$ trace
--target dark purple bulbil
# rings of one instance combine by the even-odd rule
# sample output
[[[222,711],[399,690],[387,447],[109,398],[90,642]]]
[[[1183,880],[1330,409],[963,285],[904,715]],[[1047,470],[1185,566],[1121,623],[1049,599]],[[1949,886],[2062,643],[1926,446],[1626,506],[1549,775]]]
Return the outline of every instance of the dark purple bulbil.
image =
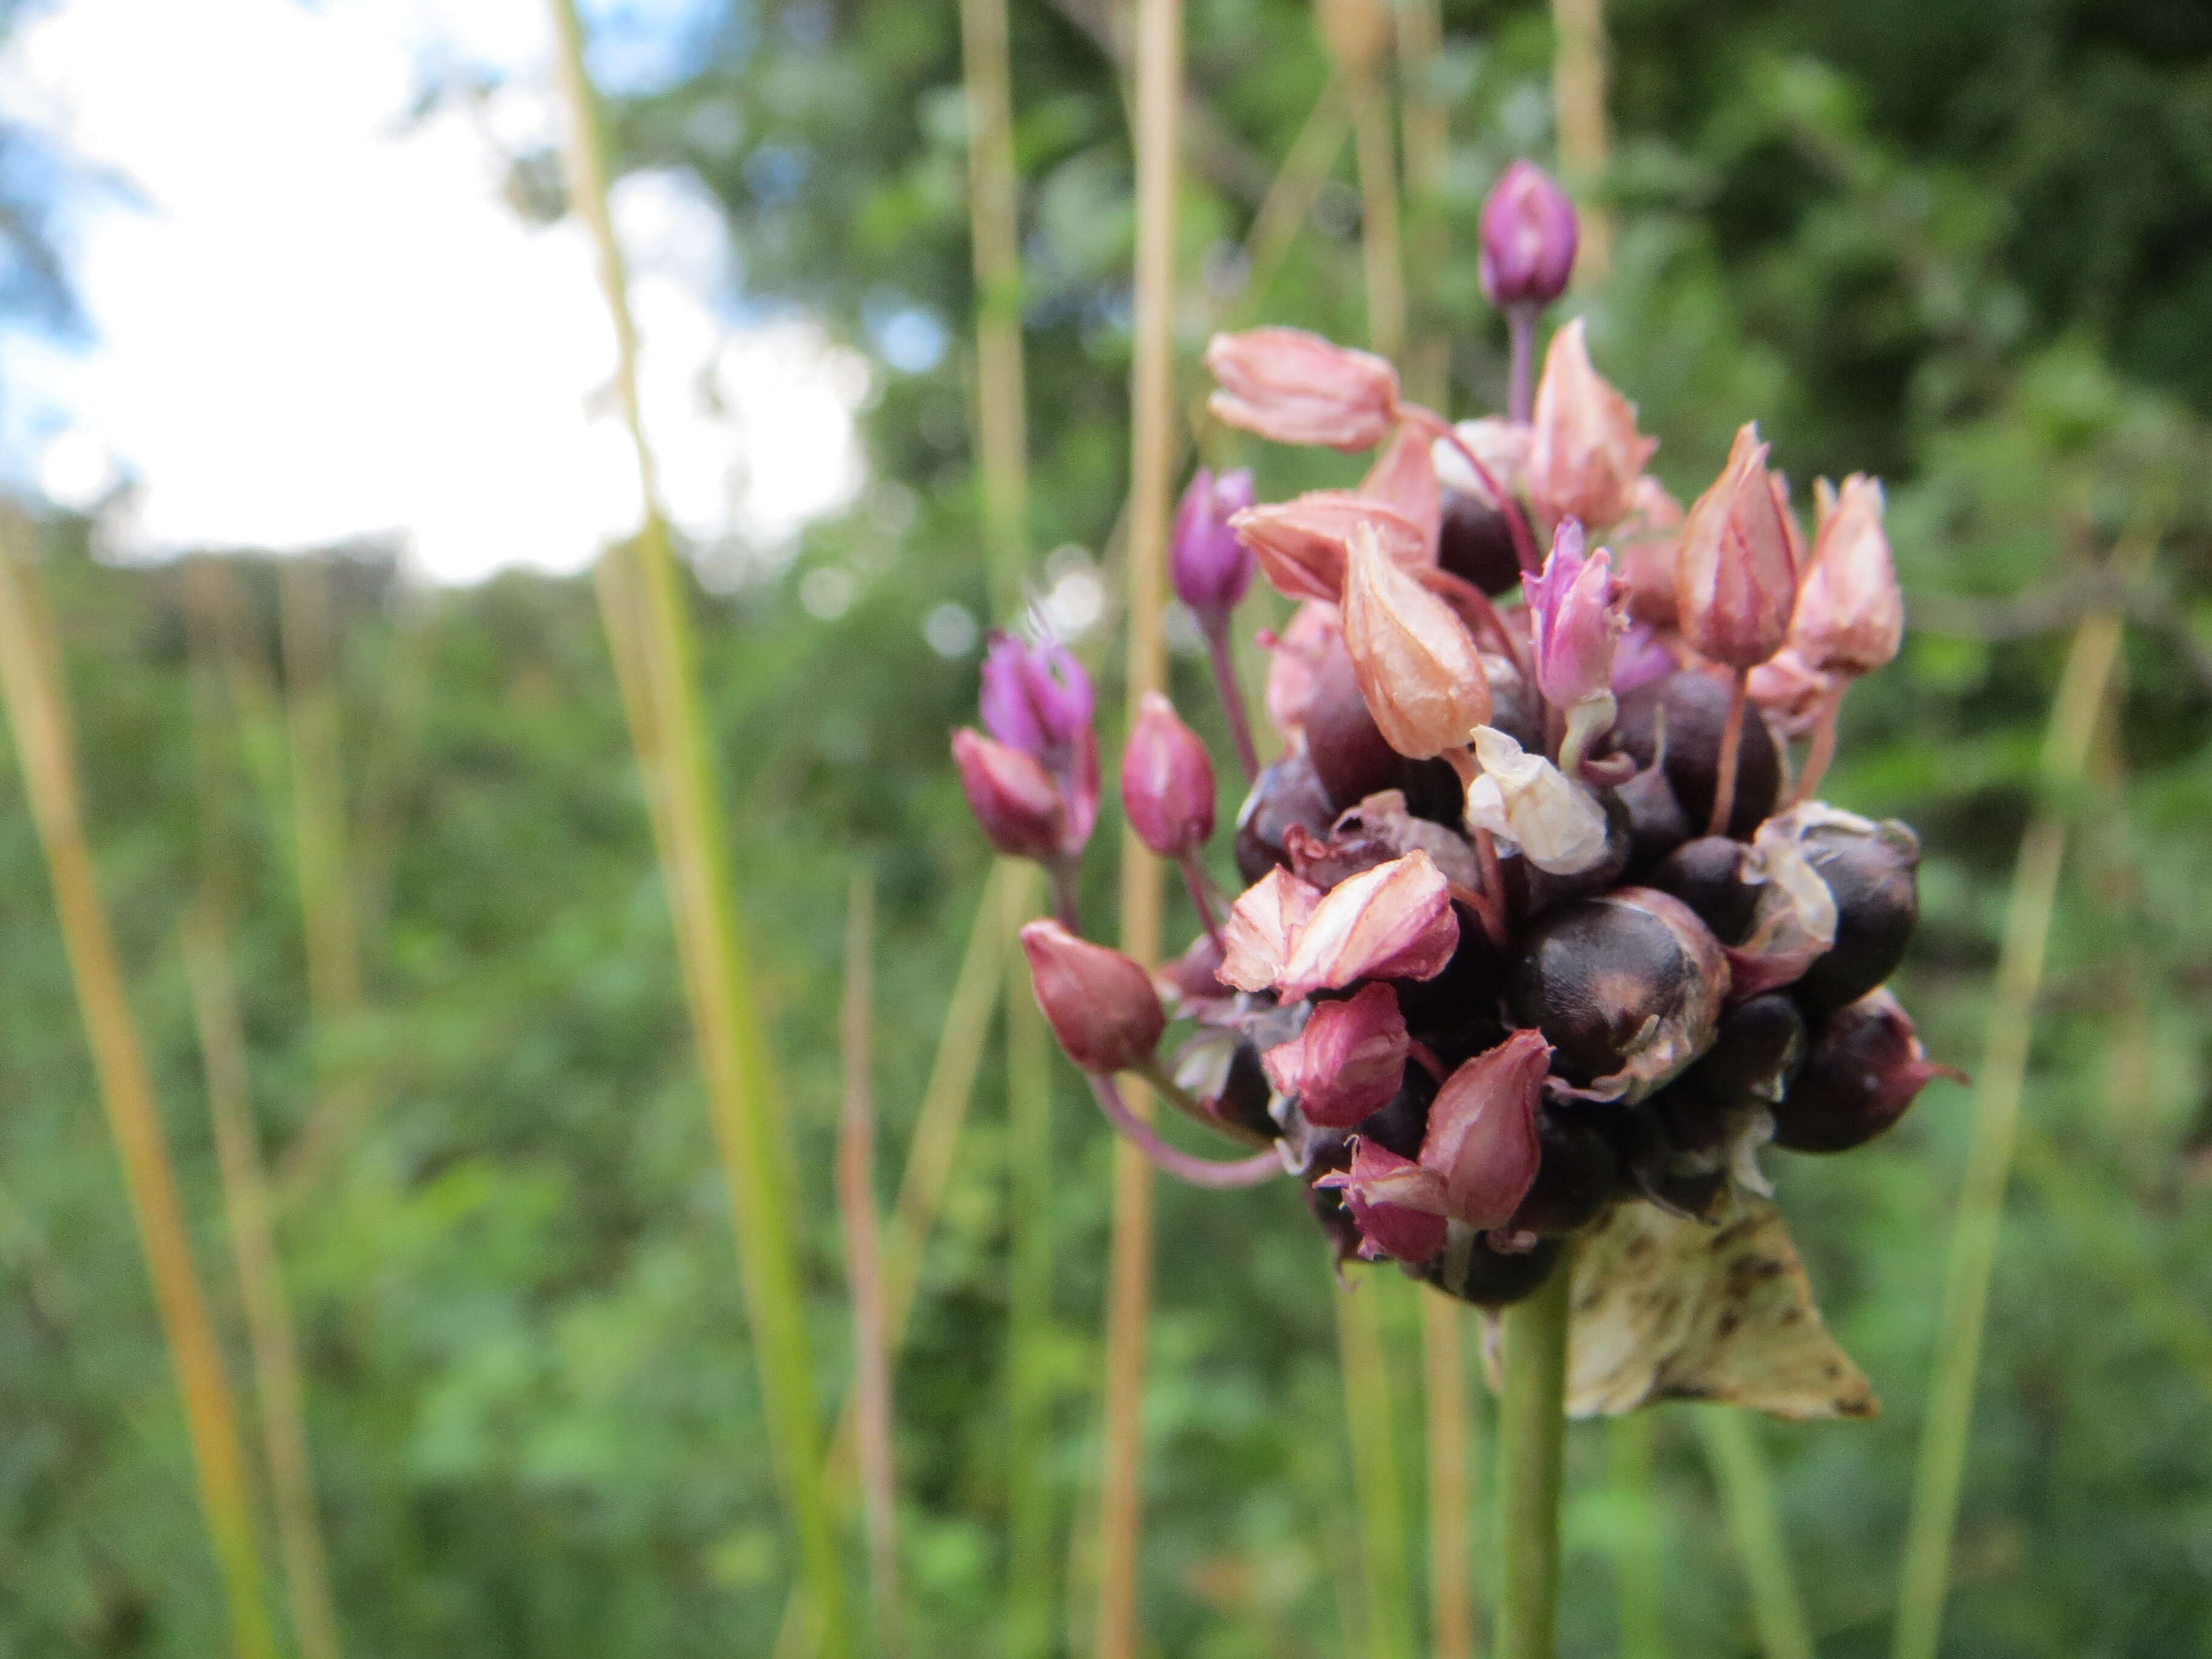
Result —
[[[1838,914],[1834,947],[1817,959],[1791,988],[1809,1017],[1815,1018],[1860,999],[1887,980],[1901,962],[1917,922],[1917,872],[1920,850],[1917,836],[1904,824],[1890,820],[1867,834],[1843,825],[1823,825],[1805,836],[1806,856],[1834,895]]]
[[[1455,1226],[1453,1238],[1442,1255],[1420,1268],[1417,1275],[1458,1298],[1482,1307],[1498,1308],[1527,1298],[1544,1284],[1558,1261],[1561,1246],[1558,1240],[1544,1239],[1525,1252],[1505,1252],[1492,1248],[1481,1236]]]
[[[1726,680],[1697,670],[1683,670],[1622,695],[1614,733],[1615,744],[1644,768],[1653,764],[1663,716],[1666,775],[1691,827],[1701,831],[1713,811],[1722,738],[1730,693]],[[1754,707],[1747,712],[1742,728],[1735,798],[1728,832],[1746,840],[1775,809],[1781,778],[1779,753],[1765,722]]]
[[[1263,769],[1240,811],[1236,824],[1235,856],[1239,873],[1247,884],[1260,880],[1273,867],[1290,866],[1284,838],[1293,823],[1318,836],[1325,836],[1338,813],[1305,752],[1298,750]]]
[[[1438,563],[1443,569],[1470,582],[1494,598],[1509,592],[1520,584],[1522,573],[1506,515],[1483,498],[1445,486],[1443,489]]]

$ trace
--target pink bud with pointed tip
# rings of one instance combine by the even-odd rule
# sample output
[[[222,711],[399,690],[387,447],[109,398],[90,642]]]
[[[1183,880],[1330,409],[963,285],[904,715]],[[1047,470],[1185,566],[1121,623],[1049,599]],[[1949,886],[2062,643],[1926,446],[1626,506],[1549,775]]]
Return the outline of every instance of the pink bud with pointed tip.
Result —
[[[1633,504],[1638,481],[1657,442],[1637,432],[1635,407],[1594,370],[1588,354],[1583,320],[1577,318],[1553,335],[1534,402],[1528,479],[1531,503],[1548,523],[1572,516],[1595,532],[1624,518]]]
[[[1854,473],[1836,493],[1822,479],[1815,485],[1820,512],[1813,551],[1788,629],[1790,645],[1809,668],[1824,672],[1863,676],[1893,659],[1900,644],[1904,622],[1902,601],[1883,525],[1884,500],[1881,482]]]
[[[1310,1122],[1323,1127],[1350,1128],[1389,1104],[1401,1085],[1409,1050],[1407,1029],[1393,988],[1380,982],[1365,986],[1349,1000],[1318,1004],[1297,1037],[1267,1050],[1261,1057],[1266,1073],[1279,1092],[1297,1097],[1301,1112]]]
[[[1488,679],[1479,652],[1466,628],[1451,609],[1387,554],[1370,526],[1357,528],[1348,546],[1343,607],[1344,637],[1359,691],[1383,738],[1396,752],[1414,759],[1430,758],[1466,744],[1474,728],[1487,722],[1492,709]]]
[[[1459,943],[1459,929],[1445,878],[1425,853],[1417,850],[1346,879],[1322,897],[1292,939],[1290,955],[1275,982],[1284,1000],[1297,1000],[1321,989],[1342,988],[1364,978],[1431,979],[1448,964]]]
[[[1136,1067],[1152,1058],[1166,1025],[1166,1015],[1151,977],[1143,967],[1122,953],[1082,939],[1054,920],[1030,921],[1018,934],[1030,965],[1036,1001],[1070,1059],[1085,1072],[1104,1075]]]
[[[1060,854],[1066,826],[1065,802],[1057,786],[1039,763],[1018,749],[965,727],[954,731],[951,750],[972,813],[995,851],[1006,856],[1048,861]]]
[[[1361,1236],[1360,1255],[1366,1260],[1389,1258],[1417,1264],[1431,1261],[1445,1248],[1448,1229],[1443,1181],[1418,1164],[1399,1156],[1366,1137],[1354,1138],[1350,1169],[1326,1175],[1314,1183],[1317,1188],[1340,1190]]]
[[[1733,668],[1748,670],[1770,659],[1787,638],[1803,558],[1801,536],[1778,478],[1767,469],[1768,447],[1759,440],[1755,422],[1740,428],[1722,474],[1690,507],[1674,574],[1678,623],[1686,641],[1701,654]]]
[[[1611,694],[1615,643],[1626,623],[1616,598],[1609,552],[1602,549],[1586,554],[1582,524],[1570,518],[1560,523],[1540,575],[1527,584],[1539,689],[1546,702],[1564,711]]]
[[[1306,493],[1290,501],[1249,507],[1234,514],[1231,522],[1241,542],[1252,552],[1270,583],[1288,598],[1337,603],[1343,589],[1347,544],[1355,528],[1366,525],[1394,562],[1410,566],[1423,563],[1427,550],[1420,525],[1392,506],[1352,492],[1325,490]]]
[[[1218,975],[1224,983],[1254,994],[1272,988],[1290,958],[1297,939],[1322,899],[1322,891],[1279,865],[1237,899],[1224,926],[1224,957]]]
[[[1218,474],[1202,466],[1194,473],[1178,506],[1170,541],[1170,571],[1176,592],[1208,632],[1222,629],[1249,589],[1255,567],[1254,557],[1230,526],[1232,515],[1252,506],[1255,498],[1251,470],[1239,469]]]
[[[1552,1050],[1539,1031],[1517,1030],[1502,1044],[1464,1063],[1445,1081],[1432,1104],[1418,1163],[1443,1182],[1449,1216],[1478,1228],[1502,1227],[1510,1220],[1533,1183],[1541,1158],[1537,1116]]]
[[[1516,160],[1504,171],[1486,200],[1480,215],[1479,276],[1484,294],[1496,307],[1547,304],[1566,289],[1578,245],[1578,222],[1574,208],[1563,191],[1543,171],[1525,160]]]
[[[1325,446],[1348,452],[1372,448],[1388,439],[1397,421],[1399,387],[1395,368],[1381,356],[1339,346],[1304,330],[1273,326],[1212,336],[1205,359],[1218,384],[1208,407],[1223,422],[1283,443]]]
[[[1124,750],[1121,775],[1122,807],[1133,830],[1147,848],[1163,859],[1179,860],[1200,849],[1210,837],[1215,823],[1215,779],[1204,743],[1176,715],[1170,701],[1159,692],[1146,692],[1141,700],[1139,715]]]
[[[1360,483],[1356,494],[1393,507],[1419,528],[1423,542],[1422,562],[1431,565],[1437,562],[1442,521],[1442,492],[1434,453],[1436,441],[1425,429],[1402,425],[1389,447],[1379,456]]]

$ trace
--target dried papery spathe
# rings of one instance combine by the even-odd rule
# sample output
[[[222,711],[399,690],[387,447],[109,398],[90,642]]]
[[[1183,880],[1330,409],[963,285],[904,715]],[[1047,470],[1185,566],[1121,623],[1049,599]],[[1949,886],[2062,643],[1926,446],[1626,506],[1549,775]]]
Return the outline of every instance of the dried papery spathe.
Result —
[[[1224,927],[1224,956],[1218,975],[1223,982],[1253,994],[1272,989],[1291,957],[1293,948],[1323,896],[1319,889],[1297,878],[1287,869],[1279,867],[1270,871],[1235,901]]]
[[[1208,401],[1211,412],[1225,423],[1285,444],[1328,447],[1348,452],[1376,447],[1389,437],[1398,421],[1399,388],[1395,370],[1384,358],[1343,347],[1303,330],[1272,326],[1212,336],[1205,359],[1218,386]]]
[[[1371,525],[1356,527],[1349,544],[1343,609],[1344,637],[1358,689],[1385,740],[1399,753],[1413,759],[1429,759],[1466,744],[1471,732],[1491,718],[1491,696],[1487,675],[1474,642],[1453,611],[1387,554]]]
[[[1547,873],[1570,877],[1596,867],[1607,857],[1608,828],[1605,812],[1593,796],[1541,756],[1527,754],[1512,737],[1491,726],[1480,726],[1473,733],[1473,747],[1480,770],[1467,789],[1466,821],[1471,829],[1487,830]]]

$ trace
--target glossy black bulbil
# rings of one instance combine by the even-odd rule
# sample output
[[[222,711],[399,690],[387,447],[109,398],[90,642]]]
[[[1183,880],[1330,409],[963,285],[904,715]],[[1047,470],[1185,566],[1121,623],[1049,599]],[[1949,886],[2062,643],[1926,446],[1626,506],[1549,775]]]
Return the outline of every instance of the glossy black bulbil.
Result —
[[[1560,1246],[1557,1240],[1541,1240],[1530,1250],[1515,1253],[1501,1252],[1488,1246],[1483,1237],[1455,1224],[1444,1253],[1420,1268],[1417,1275],[1456,1297],[1481,1307],[1497,1308],[1524,1299],[1544,1284],[1559,1259]]]
[[[1621,1072],[1652,1037],[1706,991],[1697,981],[1703,970],[1677,925],[1618,896],[1576,901],[1540,917],[1530,928],[1509,977],[1506,994],[1509,1012],[1517,1025],[1537,1028],[1554,1047],[1553,1070],[1571,1085],[1583,1088]],[[1686,927],[1698,927],[1694,917],[1685,917]]]
[[[1729,684],[1719,676],[1684,669],[1622,696],[1613,736],[1615,745],[1644,768],[1653,764],[1663,709],[1666,775],[1690,825],[1701,831],[1710,819],[1715,799],[1721,744],[1730,696]],[[1780,755],[1763,718],[1755,707],[1747,709],[1742,724],[1735,802],[1727,833],[1747,839],[1774,809],[1781,781]]]
[[[1699,836],[1681,844],[1659,861],[1645,880],[1647,884],[1680,898],[1726,944],[1741,944],[1751,927],[1758,896],[1756,889],[1742,878],[1747,844],[1726,836]]]
[[[1858,1000],[1886,981],[1902,960],[1917,926],[1919,842],[1908,826],[1889,820],[1866,832],[1844,824],[1824,824],[1806,833],[1804,853],[1834,897],[1838,916],[1834,945],[1814,962],[1791,989],[1812,1019]]]
[[[1493,506],[1473,495],[1448,486],[1443,489],[1438,562],[1443,569],[1468,580],[1494,598],[1511,590],[1522,580],[1512,535],[1504,514]]]
[[[1563,1237],[1595,1220],[1614,1194],[1619,1181],[1619,1164],[1613,1148],[1597,1125],[1595,1114],[1583,1107],[1569,1104],[1545,1107],[1538,1120],[1540,1161],[1536,1178],[1509,1223],[1509,1231]]]
[[[1769,993],[1747,1000],[1723,1015],[1712,1047],[1679,1080],[1674,1089],[1717,1103],[1730,1103],[1747,1099],[1771,1102],[1780,1098],[1804,1059],[1807,1042],[1807,1024],[1796,1005],[1784,993]]]
[[[1325,837],[1337,814],[1305,751],[1291,753],[1260,772],[1237,817],[1235,836],[1235,859],[1241,877],[1248,884],[1261,879],[1271,868],[1290,865],[1284,841],[1291,824],[1301,825],[1316,836]]]

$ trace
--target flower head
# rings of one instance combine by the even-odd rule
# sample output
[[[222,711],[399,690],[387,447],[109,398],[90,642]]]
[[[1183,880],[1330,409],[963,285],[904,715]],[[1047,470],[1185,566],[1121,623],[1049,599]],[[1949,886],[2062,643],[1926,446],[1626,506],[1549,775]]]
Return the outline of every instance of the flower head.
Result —
[[[1588,355],[1583,320],[1577,318],[1553,335],[1534,403],[1528,482],[1533,505],[1551,523],[1572,516],[1595,532],[1615,523],[1631,509],[1636,483],[1657,441],[1638,435],[1635,408],[1594,370]]]
[[[1489,720],[1492,696],[1480,653],[1457,616],[1386,553],[1371,526],[1355,528],[1349,545],[1343,608],[1344,636],[1360,692],[1385,740],[1401,754],[1417,759],[1431,757],[1465,743],[1472,728]]]
[[[1690,645],[1705,657],[1737,669],[1749,670],[1771,657],[1787,637],[1802,560],[1801,538],[1779,478],[1766,467],[1768,447],[1759,441],[1755,423],[1740,428],[1722,474],[1692,505],[1687,516],[1674,575],[1678,623]]]
[[[1121,776],[1122,805],[1133,829],[1147,848],[1162,858],[1180,859],[1197,851],[1211,837],[1215,820],[1215,782],[1210,759],[1203,743],[1176,715],[1168,699],[1158,692],[1146,692],[1124,751]]]
[[[1327,446],[1347,452],[1372,448],[1389,437],[1397,422],[1399,390],[1396,373],[1388,362],[1370,353],[1344,348],[1306,331],[1281,327],[1262,327],[1231,334],[1216,334],[1208,344],[1205,360],[1218,384],[1208,407],[1224,422],[1286,444]]]
[[[1884,496],[1879,481],[1854,474],[1836,492],[1823,479],[1815,485],[1820,511],[1813,552],[1796,601],[1788,634],[1790,647],[1808,667],[1823,672],[1863,675],[1885,665],[1897,655],[1903,629],[1902,603],[1883,523]]]
[[[1194,474],[1178,506],[1170,543],[1170,569],[1176,593],[1209,631],[1223,627],[1249,588],[1255,566],[1252,554],[1239,540],[1229,522],[1235,514],[1252,506],[1255,499],[1251,470],[1239,469],[1218,474],[1202,466]]]
[[[1167,1020],[1150,975],[1139,963],[1118,951],[1082,939],[1053,920],[1038,920],[1024,925],[1018,936],[1029,962],[1036,1000],[1065,1051],[1079,1068],[1096,1074],[1109,1074],[1141,1065],[1153,1057]]]
[[[1572,270],[1578,242],[1578,224],[1574,208],[1563,191],[1543,171],[1525,160],[1516,160],[1502,173],[1484,204],[1480,222],[1480,280],[1486,296],[1498,307],[1547,304],[1564,292]]]

